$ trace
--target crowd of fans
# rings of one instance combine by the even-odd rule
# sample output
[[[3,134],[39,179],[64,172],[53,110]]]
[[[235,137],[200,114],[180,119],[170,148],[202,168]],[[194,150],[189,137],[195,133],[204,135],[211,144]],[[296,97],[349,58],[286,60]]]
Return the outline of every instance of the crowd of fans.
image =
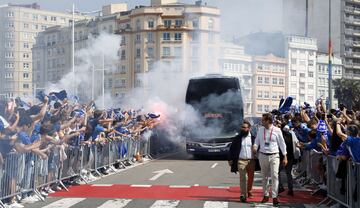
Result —
[[[314,107],[305,102],[303,105],[291,105],[293,99],[289,96],[285,101],[281,101],[279,109],[274,110],[271,112],[273,120],[273,125],[281,129],[286,144],[287,154],[287,166],[280,165],[280,170],[284,169],[287,176],[288,190],[287,195],[294,196],[293,188],[293,178],[295,177],[300,185],[314,185],[321,189],[326,190],[328,170],[326,171],[328,156],[332,156],[339,161],[336,172],[336,177],[342,181],[340,191],[344,196],[346,191],[346,165],[348,160],[358,163],[360,163],[360,113],[359,109],[349,109],[340,103],[338,109],[327,109],[326,102],[322,99],[318,99]],[[286,191],[281,182],[280,176],[279,189],[279,193]],[[256,135],[257,124],[253,128],[252,134]],[[283,158],[280,152],[280,161]],[[310,162],[312,166],[309,168]]]
[[[10,207],[23,207],[18,201],[35,201],[39,199],[33,192],[26,192],[16,195],[16,193],[21,193],[20,187],[23,189],[30,188],[34,180],[45,181],[53,181],[57,175],[60,168],[68,157],[67,153],[69,149],[78,149],[84,145],[91,147],[95,145],[103,145],[112,141],[127,140],[141,140],[146,132],[150,132],[159,122],[160,115],[145,113],[141,110],[133,110],[113,109],[101,110],[97,109],[94,103],[84,104],[79,103],[76,97],[69,97],[64,90],[46,95],[42,92],[38,93],[36,97],[39,101],[36,105],[24,101],[19,98],[14,99],[0,100],[0,185],[1,189],[0,196],[12,196],[6,200]],[[54,183],[38,188],[37,191],[44,197],[57,190],[62,190],[58,183]],[[78,167],[78,160],[72,159],[70,167]],[[35,170],[34,165],[35,160],[40,161],[39,168]],[[120,146],[122,154],[126,153],[127,146]],[[85,154],[93,158],[93,148]],[[38,170],[39,178],[34,178],[34,171]],[[73,168],[69,168],[69,176],[73,172]],[[103,174],[107,174],[108,169],[103,169]],[[46,180],[39,179],[46,176]],[[90,174],[90,179],[95,177]]]

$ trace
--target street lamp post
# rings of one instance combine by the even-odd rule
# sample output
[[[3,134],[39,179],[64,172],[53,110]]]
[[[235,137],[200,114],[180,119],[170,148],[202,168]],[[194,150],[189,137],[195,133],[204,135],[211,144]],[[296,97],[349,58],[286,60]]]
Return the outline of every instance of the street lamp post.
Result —
[[[102,103],[103,109],[105,106],[105,56],[103,53],[102,62],[102,68],[96,69],[94,64],[93,63],[92,70],[92,100],[94,100],[95,96],[95,71],[102,71]]]
[[[328,57],[328,93],[329,105],[329,110],[328,108],[329,112],[332,107],[332,52],[333,54],[332,50],[331,33],[331,0],[329,0],[329,36]]]

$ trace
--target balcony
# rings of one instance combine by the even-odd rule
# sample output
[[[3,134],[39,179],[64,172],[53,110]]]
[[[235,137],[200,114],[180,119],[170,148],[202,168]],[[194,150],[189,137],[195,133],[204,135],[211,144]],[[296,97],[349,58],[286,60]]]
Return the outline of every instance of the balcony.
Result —
[[[360,41],[353,41],[352,44],[353,47],[360,47]]]

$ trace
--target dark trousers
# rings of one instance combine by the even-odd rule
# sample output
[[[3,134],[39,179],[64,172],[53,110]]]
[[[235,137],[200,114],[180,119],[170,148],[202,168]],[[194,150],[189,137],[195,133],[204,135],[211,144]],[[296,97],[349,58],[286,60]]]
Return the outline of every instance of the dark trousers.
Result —
[[[294,160],[292,159],[288,159],[288,163],[287,166],[284,167],[281,162],[281,165],[280,163],[279,178],[279,187],[283,187],[281,176],[281,174],[280,174],[282,169],[284,169],[286,173],[288,186],[288,190],[293,190],[293,182],[292,171]]]

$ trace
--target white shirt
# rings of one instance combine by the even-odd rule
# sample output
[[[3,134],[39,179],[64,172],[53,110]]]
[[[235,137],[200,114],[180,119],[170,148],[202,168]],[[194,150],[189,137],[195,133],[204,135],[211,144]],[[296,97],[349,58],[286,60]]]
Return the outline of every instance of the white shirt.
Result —
[[[271,126],[268,130],[264,127],[260,127],[257,134],[254,144],[255,148],[258,148],[260,145],[260,152],[263,153],[279,153],[279,147],[284,156],[285,155],[287,154],[286,149],[286,144],[285,142],[281,131],[279,127]]]
[[[242,138],[240,154],[239,155],[239,159],[252,159],[252,153],[251,149],[252,145],[251,137],[251,133],[249,132],[247,136]]]

